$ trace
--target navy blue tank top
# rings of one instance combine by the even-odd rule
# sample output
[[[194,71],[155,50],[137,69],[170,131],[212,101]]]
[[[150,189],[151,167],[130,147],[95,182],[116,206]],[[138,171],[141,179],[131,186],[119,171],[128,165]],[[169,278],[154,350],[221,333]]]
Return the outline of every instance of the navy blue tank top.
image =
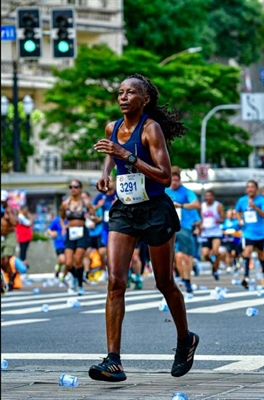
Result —
[[[142,160],[149,164],[149,165],[154,166],[148,147],[143,146],[141,139],[142,130],[148,115],[144,113],[141,118],[128,141],[123,144],[119,143],[117,136],[118,131],[120,127],[124,120],[123,118],[116,121],[113,131],[111,135],[110,140],[118,144],[128,151],[138,156]],[[156,196],[162,195],[165,191],[165,186],[153,180],[146,177],[145,180],[145,187],[149,198]],[[121,175],[126,174],[140,172],[135,167],[131,166],[124,160],[113,157],[114,160],[117,167],[117,175]]]

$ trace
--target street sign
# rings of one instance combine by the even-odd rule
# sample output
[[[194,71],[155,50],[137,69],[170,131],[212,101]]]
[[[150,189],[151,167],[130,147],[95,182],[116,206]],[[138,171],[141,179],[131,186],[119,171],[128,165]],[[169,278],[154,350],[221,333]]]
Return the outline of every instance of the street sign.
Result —
[[[263,121],[264,119],[264,93],[242,93],[241,96],[242,115],[242,119],[245,121]]]
[[[1,26],[1,41],[15,41],[16,39],[16,28],[15,26],[7,25],[5,26]]]
[[[197,164],[196,163],[195,168],[197,172],[197,182],[204,183],[209,182],[208,169],[209,171],[210,165],[211,164]]]

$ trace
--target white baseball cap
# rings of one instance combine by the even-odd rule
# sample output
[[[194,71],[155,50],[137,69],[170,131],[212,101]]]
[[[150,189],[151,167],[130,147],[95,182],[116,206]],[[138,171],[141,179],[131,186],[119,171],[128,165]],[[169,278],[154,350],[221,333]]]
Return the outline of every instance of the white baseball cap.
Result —
[[[4,202],[8,200],[9,196],[9,194],[7,190],[1,190],[1,202]]]

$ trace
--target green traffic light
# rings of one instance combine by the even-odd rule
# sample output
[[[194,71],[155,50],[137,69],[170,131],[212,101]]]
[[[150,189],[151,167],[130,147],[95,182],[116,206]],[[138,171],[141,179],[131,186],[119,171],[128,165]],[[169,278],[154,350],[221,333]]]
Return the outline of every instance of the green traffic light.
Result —
[[[65,53],[69,51],[70,47],[68,42],[64,41],[60,41],[58,44],[58,49],[61,53]]]
[[[35,51],[37,46],[36,47],[36,43],[35,42],[31,40],[27,40],[24,44],[24,49],[28,52],[30,53]]]

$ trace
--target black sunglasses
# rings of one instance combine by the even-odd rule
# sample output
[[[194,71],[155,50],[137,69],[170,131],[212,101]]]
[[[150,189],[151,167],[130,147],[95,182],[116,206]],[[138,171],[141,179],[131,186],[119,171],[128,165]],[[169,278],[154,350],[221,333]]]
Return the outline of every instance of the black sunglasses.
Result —
[[[77,189],[81,187],[78,185],[69,185],[69,189]]]

